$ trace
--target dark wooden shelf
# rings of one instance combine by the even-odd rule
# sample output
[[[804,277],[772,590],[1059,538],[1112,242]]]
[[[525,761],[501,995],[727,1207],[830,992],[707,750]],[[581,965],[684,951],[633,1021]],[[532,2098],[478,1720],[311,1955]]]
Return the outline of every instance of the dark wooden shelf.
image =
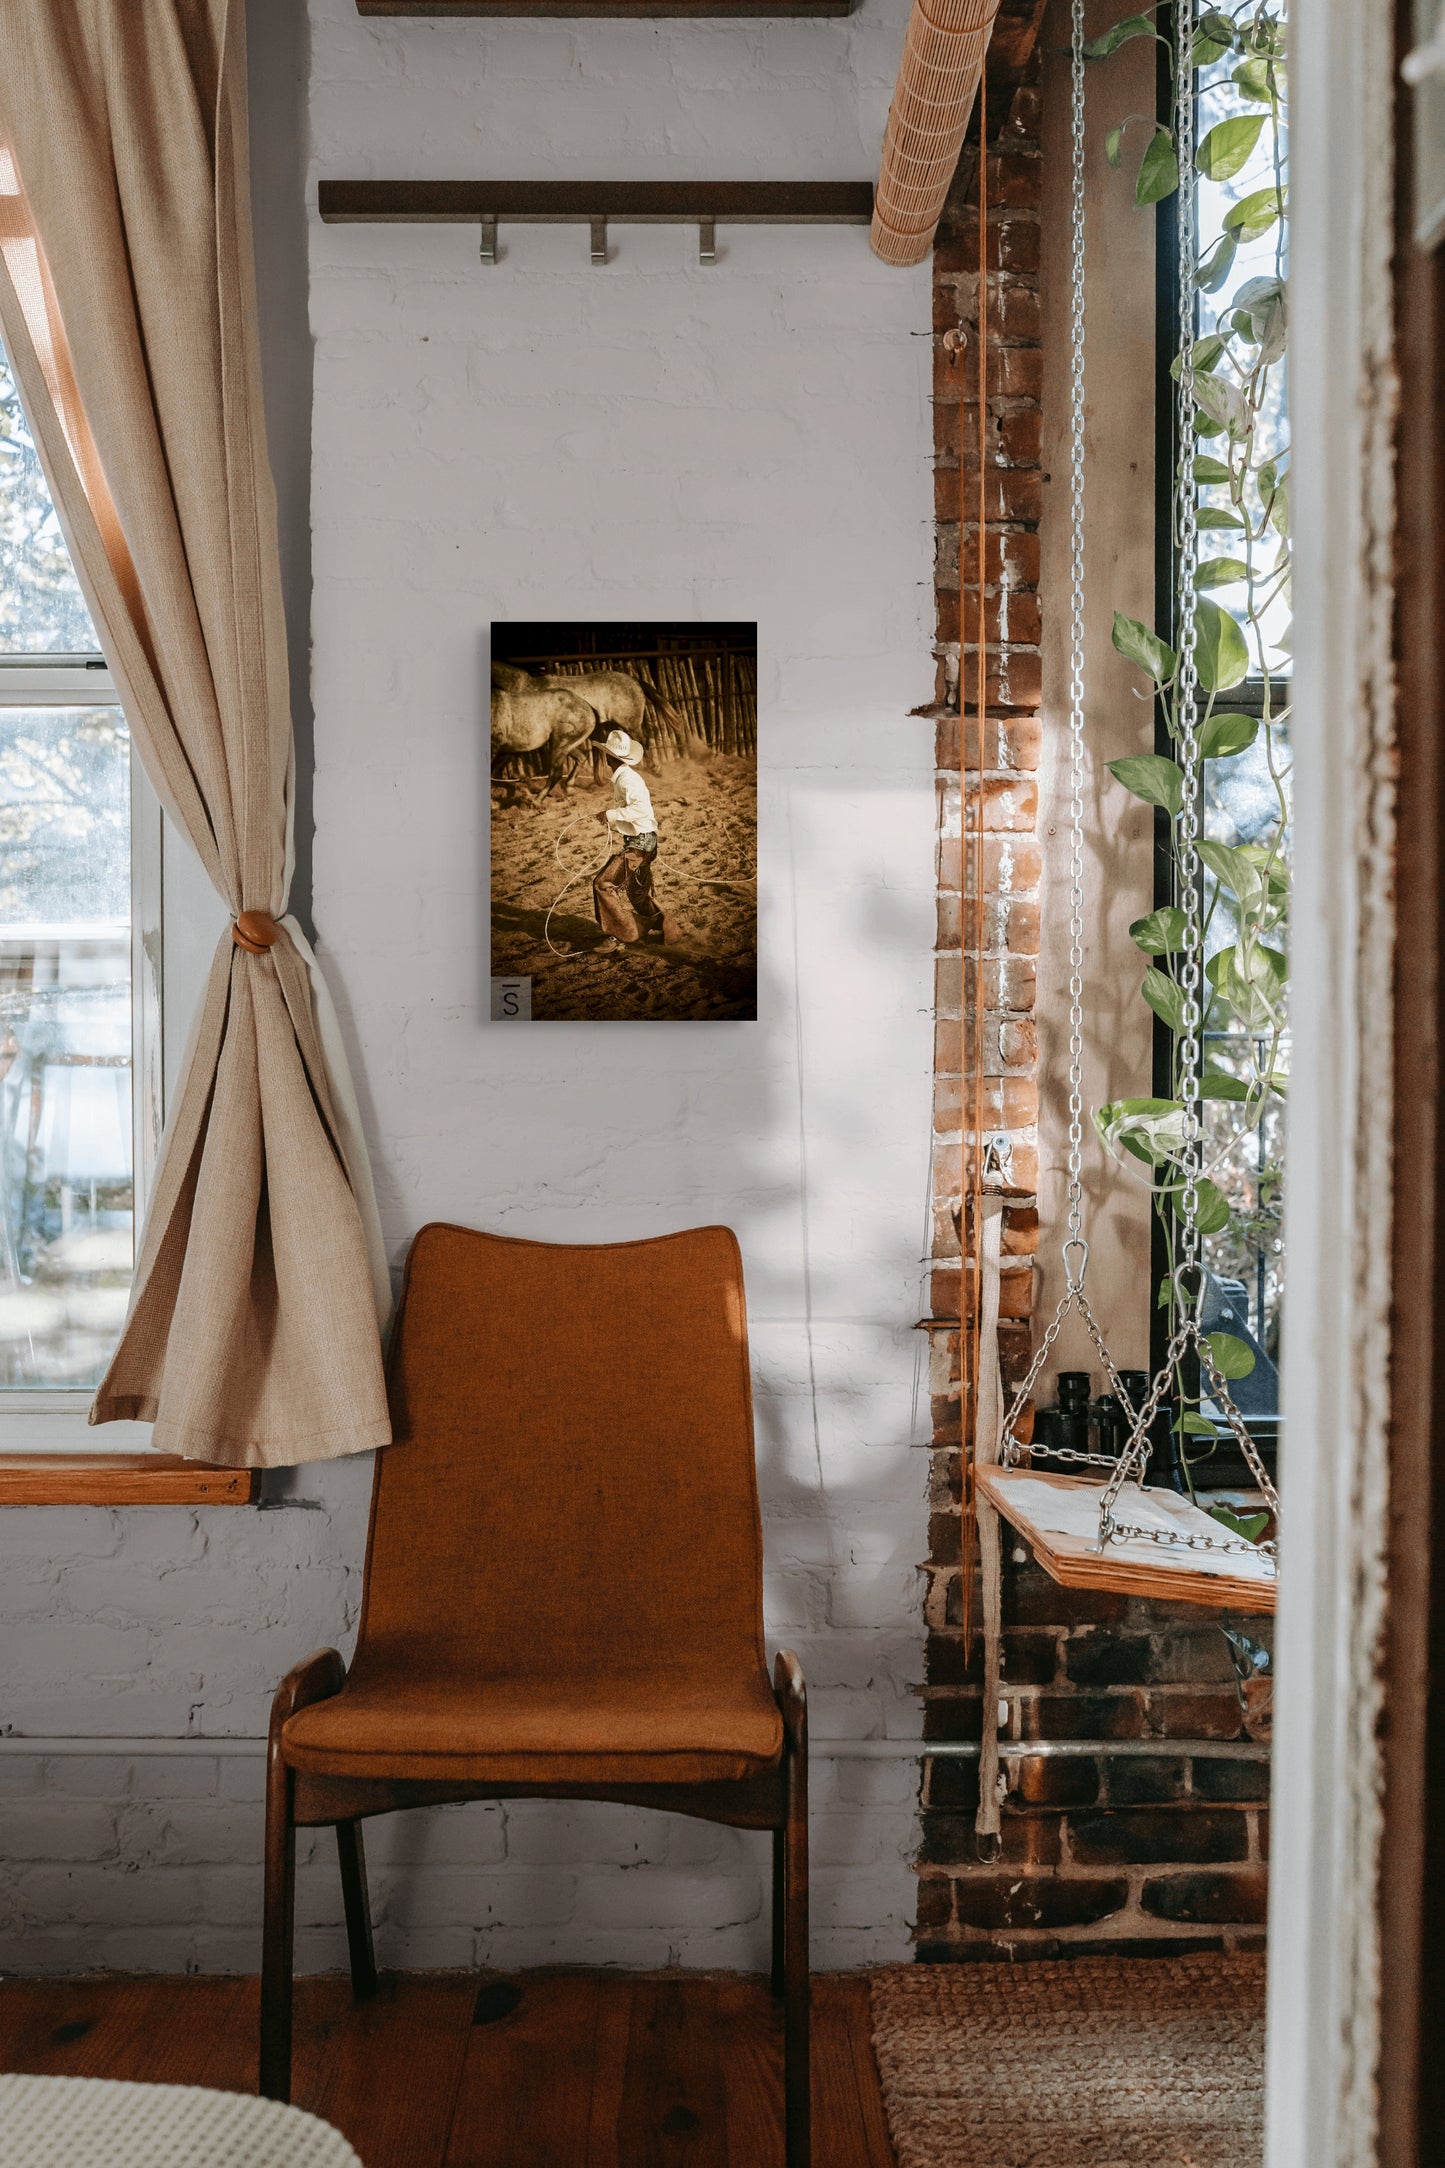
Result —
[[[689,223],[710,219],[720,224],[870,224],[874,191],[870,182],[586,181],[455,181],[321,180],[317,204],[323,222],[479,223],[484,217],[514,223]]]
[[[712,18],[800,18],[845,17],[852,12],[853,0],[357,0],[358,12],[364,17],[415,18],[504,18],[525,19],[570,18],[653,20]]]
[[[176,1504],[197,1505],[242,1505],[252,1503],[260,1491],[258,1471],[216,1466],[169,1455],[145,1453],[77,1454],[58,1452],[49,1454],[0,1454],[0,1506],[68,1504],[115,1506]]]

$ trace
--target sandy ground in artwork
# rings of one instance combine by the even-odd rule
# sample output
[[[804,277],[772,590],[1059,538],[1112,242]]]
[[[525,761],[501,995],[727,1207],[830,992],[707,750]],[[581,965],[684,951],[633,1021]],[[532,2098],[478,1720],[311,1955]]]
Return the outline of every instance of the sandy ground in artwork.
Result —
[[[753,760],[716,756],[703,762],[677,761],[659,771],[644,769],[662,837],[654,869],[654,891],[660,906],[677,924],[679,939],[665,946],[596,953],[603,937],[594,916],[590,878],[606,857],[606,836],[595,815],[611,802],[611,788],[583,778],[568,796],[507,805],[494,790],[491,819],[492,975],[531,977],[533,1019],[565,1020],[750,1018],[756,1014],[756,768]],[[579,875],[550,916],[550,950],[543,936],[548,907],[572,874]]]

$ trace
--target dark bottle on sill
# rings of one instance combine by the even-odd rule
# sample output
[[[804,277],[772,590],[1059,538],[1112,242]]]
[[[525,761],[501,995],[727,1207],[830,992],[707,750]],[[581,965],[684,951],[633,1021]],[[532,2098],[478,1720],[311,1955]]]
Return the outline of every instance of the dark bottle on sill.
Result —
[[[1128,1447],[1137,1417],[1148,1395],[1149,1381],[1147,1373],[1123,1369],[1117,1375],[1124,1394],[1123,1400],[1114,1392],[1106,1392],[1095,1402],[1093,1410],[1100,1453],[1114,1459],[1120,1458]]]
[[[1054,1442],[1057,1449],[1086,1453],[1090,1450],[1091,1420],[1090,1398],[1092,1385],[1091,1373],[1086,1372],[1064,1371],[1057,1374],[1058,1401]]]

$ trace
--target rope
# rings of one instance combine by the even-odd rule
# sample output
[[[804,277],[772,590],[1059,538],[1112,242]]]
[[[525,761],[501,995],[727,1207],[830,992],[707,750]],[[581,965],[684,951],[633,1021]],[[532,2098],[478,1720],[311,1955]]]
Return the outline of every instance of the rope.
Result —
[[[970,1074],[964,945],[967,848],[964,817],[967,800],[967,756],[964,702],[960,697],[959,746],[960,834],[960,1167],[961,1184],[960,1273],[960,1599],[965,1663],[971,1660],[973,1640],[974,1546],[979,1504],[972,1470],[980,1448],[980,1383],[983,1367],[983,1136],[986,1002],[984,978],[984,950],[986,933],[984,791],[987,650],[985,621],[987,574],[988,332],[987,249],[988,245],[987,86],[985,69],[979,81],[977,408],[978,516],[976,550],[975,701],[975,814],[971,844],[973,892],[972,1160],[964,1082]],[[972,1414],[971,1446],[967,1425]]]
[[[579,954],[577,950],[559,948],[550,940],[550,925],[552,917],[563,899],[576,884],[585,878],[593,877],[602,870],[612,856],[612,838],[609,830],[606,849],[602,859],[595,864],[590,863],[572,875],[550,904],[544,923],[544,940],[551,953],[563,958]],[[564,837],[579,820],[595,817],[589,809],[583,808],[575,812],[563,823],[554,840],[554,857],[562,871],[566,871],[559,848]]]
[[[1000,1514],[989,1499],[976,1493],[985,1644],[981,1710],[979,1801],[975,1822],[977,1849],[982,1860],[996,1859],[1001,1846],[1001,1809],[1009,1787],[999,1768],[999,1737],[1002,1715],[1002,1530]],[[975,1447],[975,1467],[998,1464],[1001,1392],[998,1355],[998,1327],[1003,1199],[995,1195],[986,1200],[981,1262],[980,1339]]]

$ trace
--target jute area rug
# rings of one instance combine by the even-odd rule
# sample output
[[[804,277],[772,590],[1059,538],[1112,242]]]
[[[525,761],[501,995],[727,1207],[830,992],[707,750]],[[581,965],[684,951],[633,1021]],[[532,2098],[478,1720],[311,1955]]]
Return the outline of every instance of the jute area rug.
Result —
[[[872,1976],[874,2042],[899,2168],[1260,2168],[1263,2151],[1264,2055],[1264,1955],[1195,1954],[1169,1958],[918,1965],[881,1970]]]

